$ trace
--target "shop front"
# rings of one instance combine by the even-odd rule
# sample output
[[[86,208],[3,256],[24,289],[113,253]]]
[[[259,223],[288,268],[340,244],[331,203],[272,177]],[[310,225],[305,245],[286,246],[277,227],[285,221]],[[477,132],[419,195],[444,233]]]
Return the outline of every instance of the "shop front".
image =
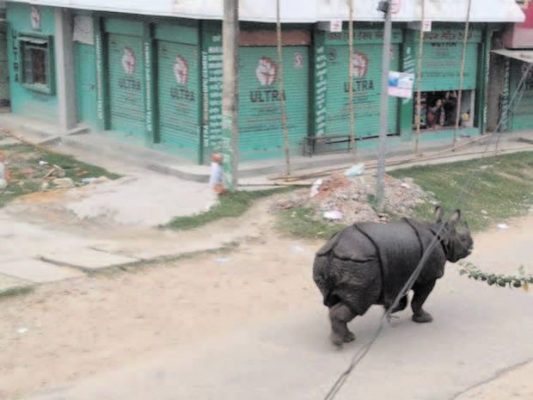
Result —
[[[471,30],[468,38],[464,63],[464,74],[461,82],[461,63],[464,45],[464,27],[436,27],[425,34],[423,49],[421,81],[421,126],[422,132],[440,132],[454,129],[458,117],[460,128],[472,128],[476,126],[476,105],[478,100],[479,78],[480,70],[482,31],[476,28]],[[414,43],[414,59],[417,60],[419,44],[418,34],[411,31],[409,35]],[[459,92],[462,88],[462,94],[461,105],[459,106]],[[416,115],[416,102],[413,102],[413,115]],[[416,129],[416,118],[413,118],[413,130]]]
[[[158,146],[169,152],[193,159],[197,159],[201,141],[201,108],[199,32],[195,23],[189,26],[165,23],[160,23],[155,25],[155,33],[156,47],[155,56],[157,60],[156,77],[156,92],[158,116],[157,120]]]
[[[0,107],[5,107],[9,106],[9,84],[8,71],[7,48],[7,37],[6,26],[5,21],[3,21],[4,14],[4,10],[0,9]]]
[[[8,27],[7,32],[7,46],[9,69],[11,107],[13,112],[22,116],[33,117],[37,116],[46,122],[57,123],[58,117],[58,102],[55,90],[55,65],[54,48],[55,16],[53,8],[26,4],[8,3],[7,12]],[[0,84],[5,77],[3,73],[0,77]]]
[[[275,32],[271,31],[242,31],[241,38],[239,73],[239,113],[240,153],[242,159],[253,159],[269,157],[282,157],[284,150],[282,115],[283,102],[285,103],[289,144],[292,151],[301,154],[303,143],[309,131],[309,100],[310,74],[309,55],[310,35],[308,31],[295,30],[284,32],[283,67],[284,89],[280,90],[279,83],[281,66],[278,61]]]
[[[514,131],[533,130],[533,67],[530,67],[531,63],[520,61],[515,59],[510,62],[510,95],[516,95],[516,99],[510,110],[510,130]],[[531,61],[533,63],[533,56]]]
[[[104,28],[106,40],[106,46],[107,62],[105,66],[108,78],[109,108],[109,129],[124,134],[133,141],[142,141],[149,138],[145,138],[146,132],[146,91],[145,68],[143,45],[144,24],[142,22],[116,19],[105,19]]]
[[[381,83],[383,40],[383,31],[381,27],[356,29],[354,33],[354,47],[353,56],[350,61],[347,28],[343,33],[317,32],[317,56],[323,60],[317,59],[316,82],[317,86],[315,99],[317,108],[316,121],[316,136],[333,136],[339,138],[338,142],[347,141],[350,134],[350,93],[348,62],[352,71],[353,82],[351,88],[353,92],[353,106],[355,118],[355,134],[358,139],[378,137],[380,128],[380,99],[382,90]],[[391,70],[398,71],[400,67],[400,45],[402,41],[402,30],[393,28],[391,55]],[[399,133],[398,116],[398,98],[389,97],[388,132],[393,135]]]

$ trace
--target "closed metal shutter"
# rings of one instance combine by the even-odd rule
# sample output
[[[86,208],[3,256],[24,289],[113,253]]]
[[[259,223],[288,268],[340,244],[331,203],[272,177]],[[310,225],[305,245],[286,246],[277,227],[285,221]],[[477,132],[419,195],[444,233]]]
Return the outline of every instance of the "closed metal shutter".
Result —
[[[9,85],[8,72],[7,47],[6,48],[7,39],[5,31],[5,24],[0,20],[0,106],[7,106],[9,103],[9,92],[8,83]]]
[[[379,135],[380,125],[380,104],[382,60],[382,46],[374,44],[355,45],[353,64],[354,74],[353,82],[356,137],[361,138],[370,137]],[[327,104],[326,135],[350,135],[349,84],[348,70],[349,52],[349,47],[345,45],[328,45],[326,50],[328,78],[327,91]],[[391,97],[389,100],[388,133],[398,133],[398,99]],[[392,45],[391,70],[397,71],[399,67],[399,45]]]
[[[523,94],[512,110],[512,131],[528,130],[533,129],[533,72],[530,73],[525,83],[525,86]],[[527,68],[527,64],[513,61],[511,71],[511,95],[515,92],[523,74],[523,70]]]
[[[239,116],[240,146],[241,158],[248,159],[279,156],[283,155],[283,134],[281,122],[281,96],[285,96],[287,111],[287,121],[290,145],[294,152],[300,152],[303,140],[308,135],[309,85],[309,69],[308,48],[304,46],[283,47],[285,93],[280,93],[278,89],[278,72],[277,53],[275,47],[242,47],[240,51]]]
[[[108,63],[109,79],[110,113],[110,121],[111,129],[123,132],[138,138],[144,138],[146,128],[145,123],[145,102],[144,67],[141,38],[132,36],[116,34],[108,34],[108,49],[109,59]]]
[[[92,127],[96,127],[97,123],[96,74],[96,66],[94,46],[80,43],[74,43],[75,59],[76,96],[77,113],[78,121],[85,123]]]
[[[178,152],[183,152],[191,158],[197,157],[200,137],[200,113],[199,82],[198,46],[176,43],[160,40],[158,44],[158,77],[159,119],[159,130],[161,141],[165,146]]]
[[[458,90],[460,85],[461,62],[463,49],[463,43],[457,42],[434,42],[434,43],[424,43],[424,49],[422,67],[422,91],[437,91]],[[477,84],[479,43],[468,43],[465,58],[465,64],[463,90],[472,90],[476,89]],[[417,58],[418,47],[415,56]]]

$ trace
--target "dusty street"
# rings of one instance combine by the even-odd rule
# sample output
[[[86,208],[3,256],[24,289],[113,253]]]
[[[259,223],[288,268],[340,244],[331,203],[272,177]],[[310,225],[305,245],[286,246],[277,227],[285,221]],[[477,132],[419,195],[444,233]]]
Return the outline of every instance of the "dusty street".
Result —
[[[356,319],[351,326],[359,340],[339,351],[329,345],[326,311],[310,277],[313,254],[321,242],[307,242],[278,237],[272,229],[273,219],[262,202],[238,221],[244,228],[246,238],[237,249],[153,265],[127,272],[117,271],[40,287],[33,294],[2,300],[0,311],[0,398],[69,399],[248,399],[321,399],[337,376],[346,366],[353,352],[370,338],[378,322],[381,310],[375,307],[363,318]],[[515,366],[533,359],[533,296],[521,290],[495,288],[460,277],[455,266],[450,265],[444,279],[440,281],[427,306],[436,318],[433,324],[421,326],[410,322],[410,313],[405,311],[384,332],[368,356],[351,377],[338,398],[345,399],[357,397],[379,399],[394,395],[395,399],[451,399]],[[478,235],[472,261],[496,272],[516,273],[519,260],[529,272],[533,271],[531,243],[532,214],[526,218],[509,222],[507,231],[495,230]],[[223,221],[192,233],[207,238],[228,230],[235,222]]]

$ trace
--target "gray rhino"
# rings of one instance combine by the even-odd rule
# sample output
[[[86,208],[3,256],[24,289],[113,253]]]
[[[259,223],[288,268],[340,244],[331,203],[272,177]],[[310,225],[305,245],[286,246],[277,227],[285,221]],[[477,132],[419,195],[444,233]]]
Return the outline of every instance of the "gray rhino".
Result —
[[[389,309],[435,237],[439,241],[430,254],[412,288],[414,294],[411,303],[413,313],[412,320],[418,323],[432,322],[432,316],[421,308],[435,286],[435,281],[443,276],[446,261],[455,262],[470,255],[474,243],[467,224],[461,220],[461,211],[457,209],[447,221],[442,221],[442,208],[436,207],[436,223],[425,223],[406,218],[400,221],[383,224],[375,223],[361,223],[350,226],[333,236],[316,254],[313,269],[313,279],[323,295],[323,304],[328,307],[332,331],[331,340],[336,345],[353,341],[356,337],[347,329],[347,323],[356,317],[364,315],[371,306],[377,304]],[[392,312],[399,312],[407,307],[408,299],[406,294]]]

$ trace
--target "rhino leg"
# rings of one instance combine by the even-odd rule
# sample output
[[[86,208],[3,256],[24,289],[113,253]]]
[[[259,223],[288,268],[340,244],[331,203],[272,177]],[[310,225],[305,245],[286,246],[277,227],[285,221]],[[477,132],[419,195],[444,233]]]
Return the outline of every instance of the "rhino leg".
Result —
[[[334,345],[340,346],[344,343],[347,343],[355,340],[355,335],[347,328],[347,323],[354,319],[356,315],[349,307],[342,303],[339,303],[330,308],[329,312],[329,316],[332,328],[331,339]]]
[[[425,323],[432,322],[433,318],[430,314],[423,310],[422,306],[435,286],[436,280],[430,281],[432,282],[421,284],[415,284],[413,288],[414,294],[411,304],[413,314],[412,321],[419,323]]]
[[[407,307],[408,301],[408,295],[406,295],[402,297],[399,302],[396,306],[392,311],[391,313],[394,313],[399,312],[403,310]]]

